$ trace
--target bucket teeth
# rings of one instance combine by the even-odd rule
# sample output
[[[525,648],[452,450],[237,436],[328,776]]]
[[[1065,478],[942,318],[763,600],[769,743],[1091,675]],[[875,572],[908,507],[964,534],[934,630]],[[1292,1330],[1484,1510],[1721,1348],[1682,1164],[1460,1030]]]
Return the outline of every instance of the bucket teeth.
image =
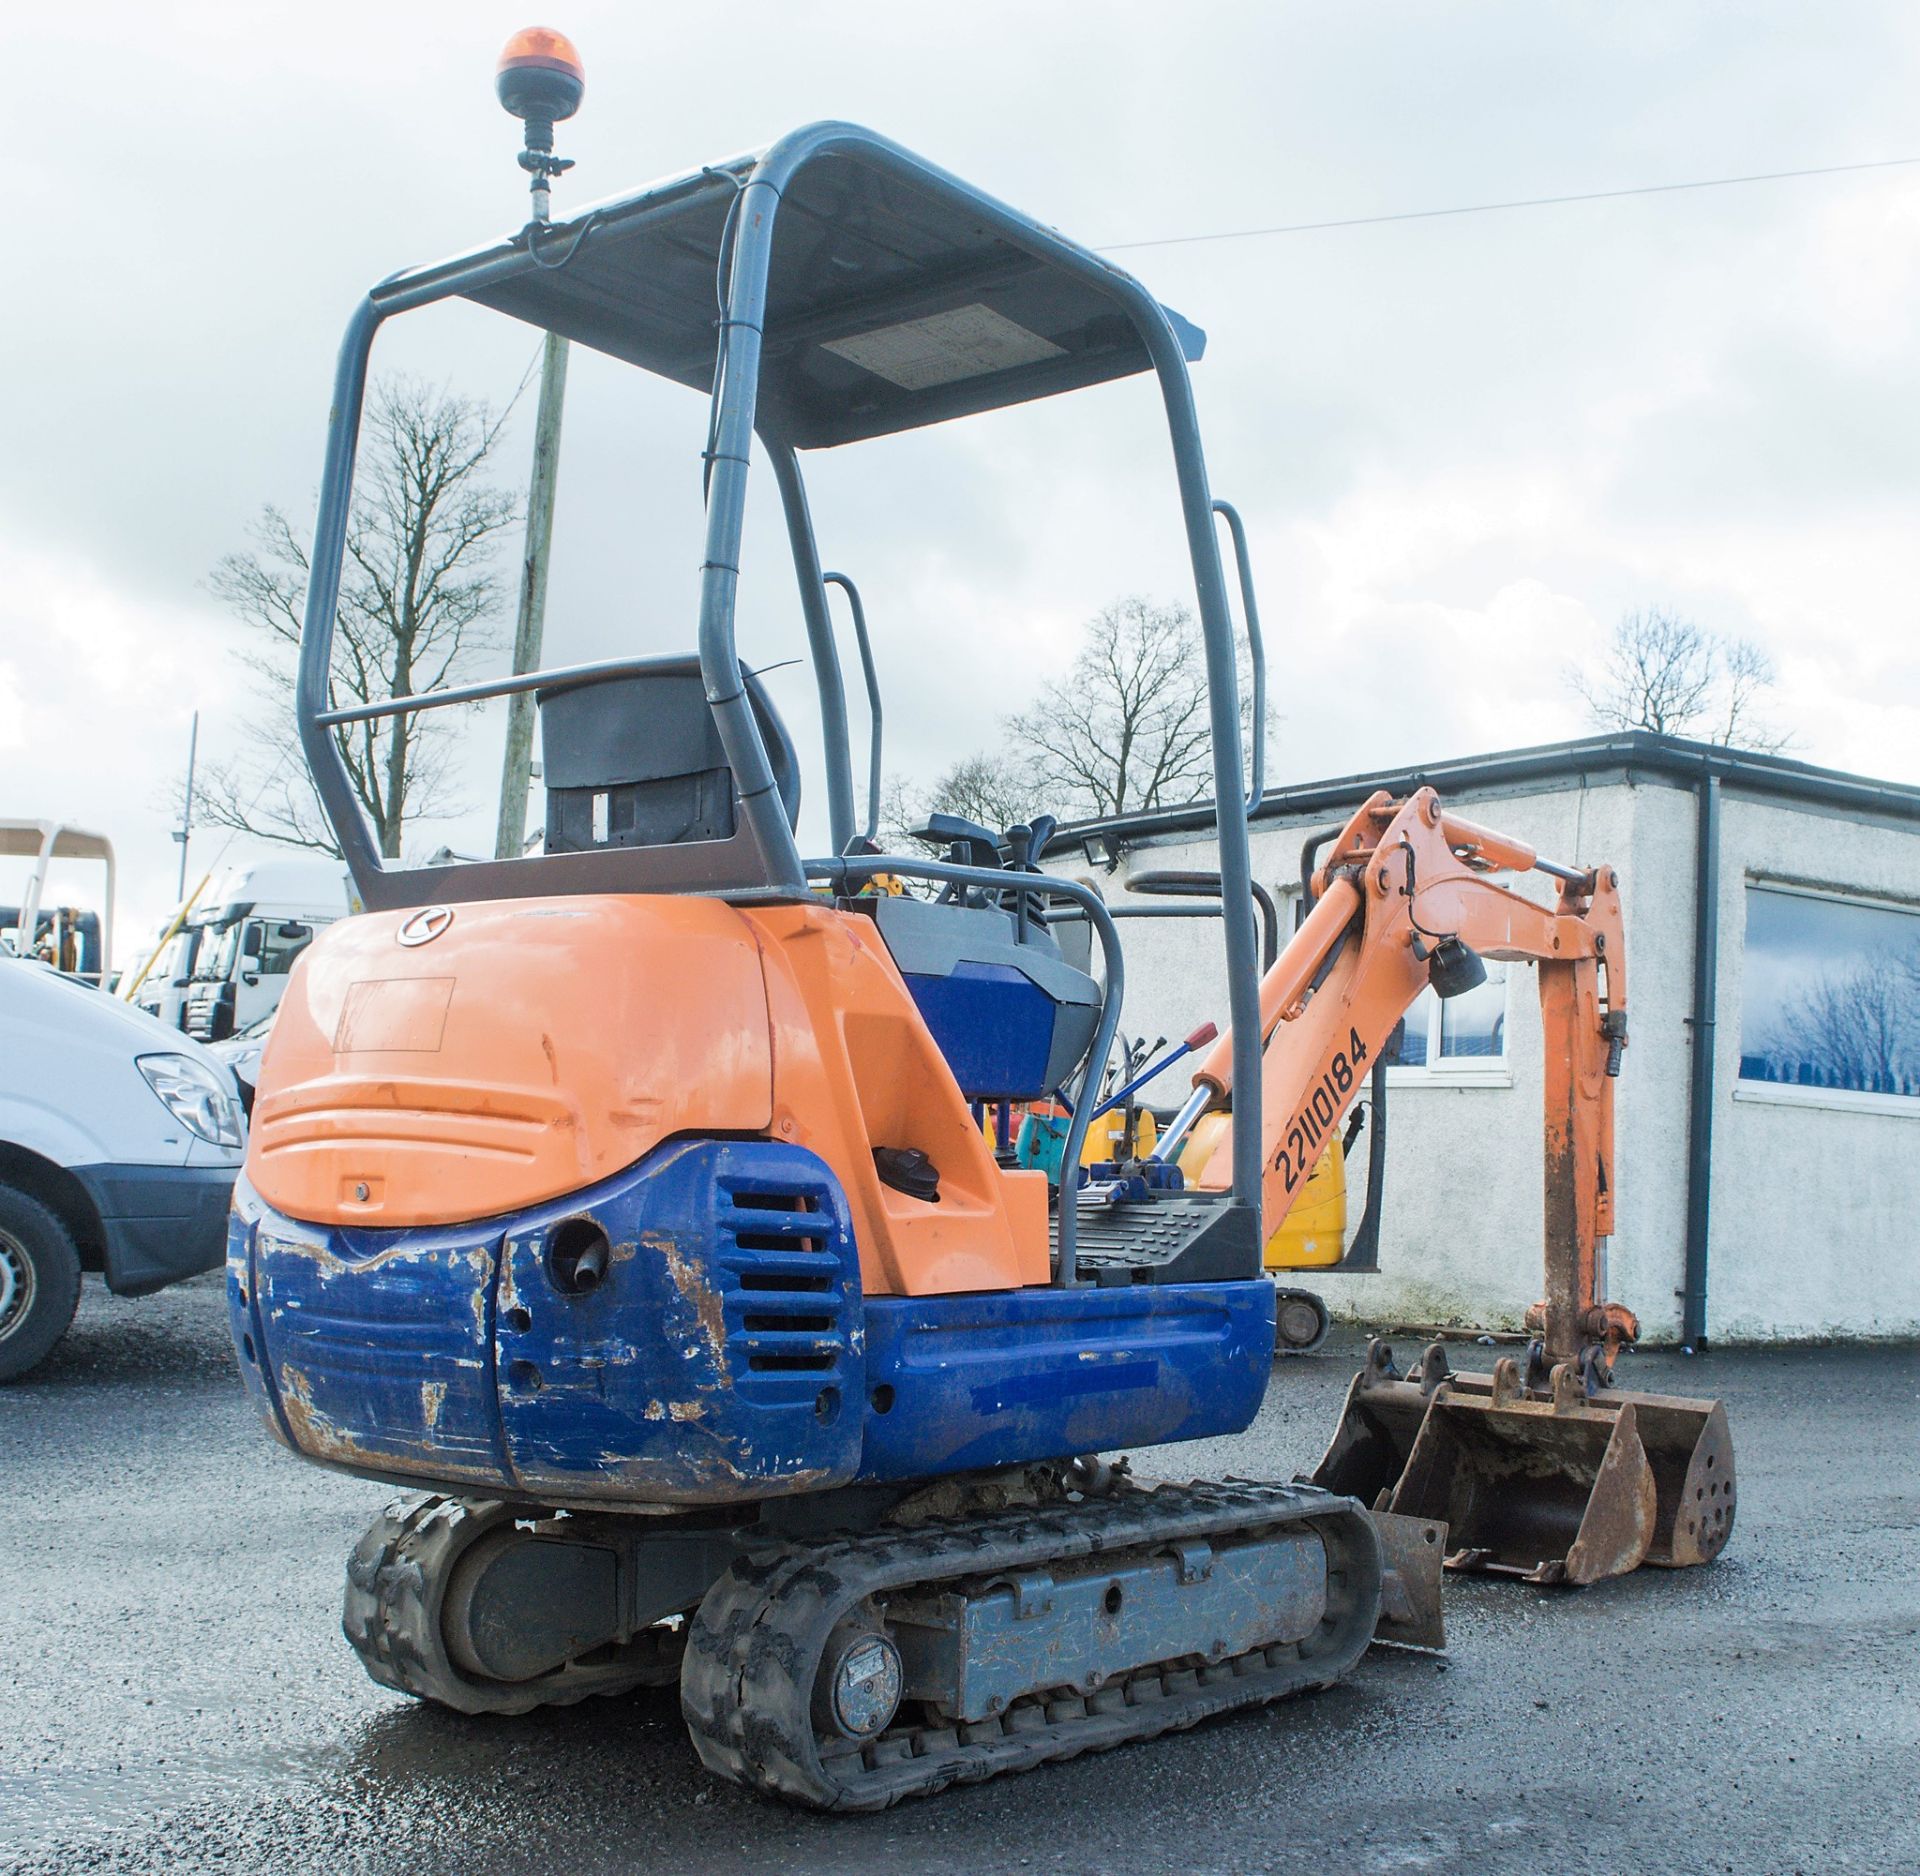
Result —
[[[1447,1568],[1509,1574],[1534,1583],[1584,1584],[1627,1573],[1645,1563],[1678,1568],[1712,1561],[1725,1546],[1734,1518],[1734,1458],[1724,1409],[1718,1402],[1591,1388],[1571,1363],[1555,1367],[1544,1390],[1527,1386],[1516,1362],[1502,1359],[1491,1374],[1453,1374],[1429,1352],[1414,1377],[1399,1378],[1388,1354],[1376,1354],[1351,1386],[1340,1424],[1310,1482],[1352,1496],[1384,1513],[1448,1527]]]

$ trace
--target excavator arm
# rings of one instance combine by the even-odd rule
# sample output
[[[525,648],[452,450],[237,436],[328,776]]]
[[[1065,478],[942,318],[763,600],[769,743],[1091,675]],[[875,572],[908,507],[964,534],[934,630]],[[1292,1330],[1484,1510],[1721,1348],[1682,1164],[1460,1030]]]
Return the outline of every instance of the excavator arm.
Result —
[[[1608,1369],[1619,1346],[1638,1332],[1631,1313],[1602,1299],[1599,1246],[1614,1226],[1613,1084],[1626,1038],[1626,966],[1618,877],[1613,868],[1541,868],[1559,881],[1557,901],[1544,906],[1496,882],[1494,873],[1523,874],[1542,866],[1532,847],[1447,813],[1432,789],[1400,799],[1378,792],[1353,815],[1313,876],[1313,909],[1262,981],[1263,1242],[1279,1228],[1406,1011],[1430,983],[1445,998],[1484,980],[1483,960],[1531,963],[1537,967],[1545,1044],[1545,1303],[1537,1307],[1546,1360],[1575,1362],[1592,1347]],[[1225,1105],[1232,1095],[1231,1038],[1223,1034],[1193,1076],[1208,1106]],[[1204,1190],[1231,1186],[1230,1124],[1192,1183]]]
[[[1534,965],[1543,1020],[1545,1300],[1527,1314],[1535,1339],[1524,1363],[1502,1357],[1488,1376],[1454,1371],[1438,1341],[1403,1375],[1385,1342],[1374,1342],[1313,1482],[1391,1515],[1449,1528],[1448,1567],[1514,1573],[1536,1582],[1586,1583],[1649,1563],[1672,1567],[1711,1562],[1732,1534],[1734,1449],[1719,1402],[1630,1392],[1614,1385],[1614,1358],[1639,1332],[1632,1312],[1603,1298],[1600,1247],[1615,1227],[1614,1085],[1627,1037],[1627,980],[1618,874],[1607,865],[1578,870],[1542,861],[1532,848],[1448,813],[1430,788],[1401,799],[1377,793],[1347,822],[1309,882],[1313,907],[1262,983],[1263,1240],[1280,1226],[1405,1011],[1429,984],[1445,999],[1484,981],[1483,959]],[[1231,1101],[1231,1047],[1223,1036],[1195,1073],[1195,1093],[1171,1130]],[[1231,1187],[1231,1133],[1222,1130],[1192,1184],[1218,1191]],[[1493,878],[1540,870],[1559,882],[1554,903],[1540,905]]]

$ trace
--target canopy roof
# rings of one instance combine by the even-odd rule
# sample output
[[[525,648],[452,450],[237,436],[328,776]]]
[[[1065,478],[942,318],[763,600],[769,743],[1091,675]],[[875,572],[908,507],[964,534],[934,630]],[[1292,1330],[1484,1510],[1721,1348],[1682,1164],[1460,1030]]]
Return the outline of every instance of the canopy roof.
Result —
[[[0,857],[38,858],[45,850],[49,858],[103,860],[111,864],[113,857],[112,843],[105,836],[56,822],[35,820],[0,820]]]
[[[904,165],[876,138],[872,147],[840,144],[806,156],[783,186],[774,226],[758,411],[759,427],[799,448],[816,448],[882,435],[1120,378],[1148,368],[1149,354],[1108,282],[1126,278],[1097,257],[929,167]],[[603,203],[539,237],[540,266],[451,286],[465,296],[701,391],[712,388],[719,323],[716,283],[729,211],[758,158],[748,156]],[[517,241],[402,279],[403,287],[499,260]],[[1188,360],[1200,358],[1205,335],[1170,312],[1168,318]]]

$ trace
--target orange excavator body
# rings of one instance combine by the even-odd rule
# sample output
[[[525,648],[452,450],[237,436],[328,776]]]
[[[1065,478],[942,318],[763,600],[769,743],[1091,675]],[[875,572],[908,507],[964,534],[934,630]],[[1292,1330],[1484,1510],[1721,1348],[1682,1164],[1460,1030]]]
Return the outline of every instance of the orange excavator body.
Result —
[[[868,1295],[936,1295],[1045,1285],[1049,1277],[1046,1175],[997,1166],[872,921],[819,903],[748,909],[698,897],[586,896],[561,900],[498,901],[440,910],[445,923],[416,945],[398,942],[405,914],[371,914],[342,924],[296,974],[276,1023],[249,1151],[248,1180],[275,1210],[322,1226],[425,1227],[520,1211],[623,1172],[674,1135],[772,1137],[815,1152],[843,1183],[856,1221],[863,1288]],[[924,1151],[941,1167],[941,1204],[931,1207],[881,1183],[870,1150],[876,1138]]]

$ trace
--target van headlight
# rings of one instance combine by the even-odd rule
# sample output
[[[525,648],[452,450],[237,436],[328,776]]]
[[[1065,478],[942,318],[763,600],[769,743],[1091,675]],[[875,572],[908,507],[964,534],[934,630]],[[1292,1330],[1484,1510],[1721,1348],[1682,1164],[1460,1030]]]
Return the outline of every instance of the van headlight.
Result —
[[[244,1124],[239,1104],[214,1072],[194,1058],[177,1054],[154,1054],[136,1058],[136,1064],[149,1086],[178,1122],[203,1141],[236,1149],[244,1145]]]

